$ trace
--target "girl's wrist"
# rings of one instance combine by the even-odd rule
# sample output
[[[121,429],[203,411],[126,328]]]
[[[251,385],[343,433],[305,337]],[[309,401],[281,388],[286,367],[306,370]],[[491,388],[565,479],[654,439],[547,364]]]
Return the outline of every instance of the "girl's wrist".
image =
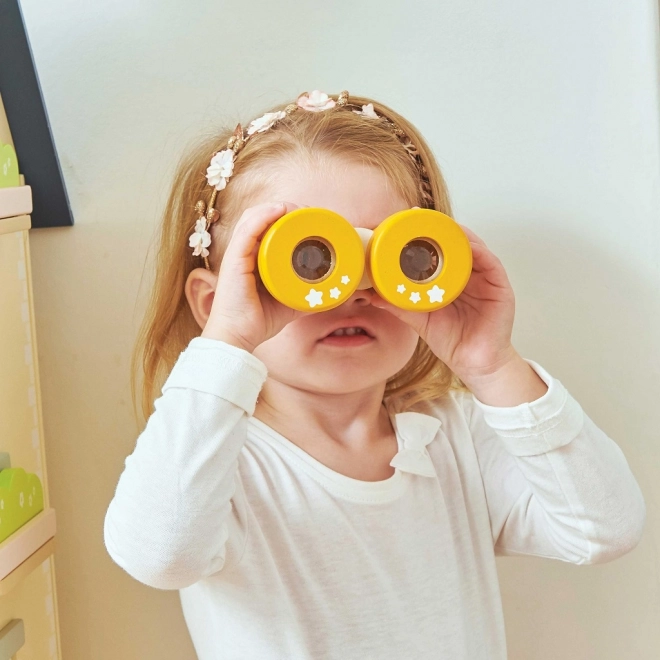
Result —
[[[251,353],[254,351],[255,345],[236,334],[223,330],[212,330],[205,327],[201,334],[202,338],[203,337],[223,342]]]
[[[542,397],[548,390],[548,386],[528,363],[515,351],[512,357],[491,373],[467,379],[461,378],[477,400],[486,405],[497,407],[513,407],[526,403],[530,403]]]

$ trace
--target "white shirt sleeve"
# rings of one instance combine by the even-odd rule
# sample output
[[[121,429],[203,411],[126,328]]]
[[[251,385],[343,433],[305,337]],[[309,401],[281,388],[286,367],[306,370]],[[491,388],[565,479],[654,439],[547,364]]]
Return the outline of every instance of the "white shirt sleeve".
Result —
[[[470,394],[464,396],[463,401],[479,462],[486,495],[496,555],[536,555],[581,564],[604,562],[624,554],[636,546],[640,539],[646,515],[643,496],[621,450],[586,414],[562,384],[535,362],[526,360],[550,388],[540,399],[513,407],[496,407],[485,405]]]
[[[105,518],[104,533],[106,548],[115,562],[137,580],[162,590],[184,588],[240,559],[246,540],[246,501],[238,474],[238,457],[247,437],[247,416],[253,414],[257,397],[267,374],[265,365],[250,353],[220,341],[196,336],[181,354],[162,389],[162,396],[155,401],[155,408],[125,465]]]

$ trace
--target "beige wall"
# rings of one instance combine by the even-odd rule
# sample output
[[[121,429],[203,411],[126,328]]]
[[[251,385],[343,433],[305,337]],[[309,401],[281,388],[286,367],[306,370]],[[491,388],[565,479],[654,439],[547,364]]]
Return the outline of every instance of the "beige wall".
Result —
[[[621,445],[647,497],[648,521],[645,537],[636,551],[612,564],[581,568],[545,560],[511,558],[500,562],[511,659],[651,660],[660,657],[659,509],[660,505],[660,222],[657,73],[658,17],[653,0],[583,0],[411,3],[404,0],[318,3],[244,1],[184,3],[174,1],[91,3],[81,0],[21,1],[77,225],[31,232],[36,316],[51,497],[59,518],[57,572],[64,657],[68,660],[180,660],[194,657],[174,592],[159,592],[136,583],[111,562],[103,547],[102,521],[127,454],[132,451],[138,432],[131,415],[128,360],[151,276],[143,267],[174,160],[189,137],[222,121],[250,120],[266,105],[314,88],[374,95],[409,117],[429,139],[447,176],[458,220],[476,230],[504,261],[518,298],[514,340],[521,354],[538,361],[563,381],[593,419]]]

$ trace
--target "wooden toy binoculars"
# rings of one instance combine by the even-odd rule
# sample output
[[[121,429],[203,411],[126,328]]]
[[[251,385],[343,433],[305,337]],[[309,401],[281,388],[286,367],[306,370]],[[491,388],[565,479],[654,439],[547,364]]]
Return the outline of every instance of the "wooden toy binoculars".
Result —
[[[260,277],[270,294],[283,304],[301,311],[326,311],[344,303],[355,290],[373,287],[383,299],[403,309],[427,312],[444,307],[457,298],[466,286],[472,271],[472,253],[468,237],[451,217],[434,210],[416,208],[402,211],[388,217],[374,230],[354,227],[341,215],[323,208],[301,208],[284,215],[271,225],[262,238],[258,255],[258,266]]]

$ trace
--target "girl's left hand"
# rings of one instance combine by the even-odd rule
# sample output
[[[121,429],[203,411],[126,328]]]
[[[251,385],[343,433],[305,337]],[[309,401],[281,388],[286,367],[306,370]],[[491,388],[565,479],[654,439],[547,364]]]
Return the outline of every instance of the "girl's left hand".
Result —
[[[476,234],[465,226],[460,225],[470,241],[473,255],[473,266],[470,278],[463,292],[450,305],[431,312],[414,312],[403,310],[385,301],[375,292],[372,301],[373,306],[386,310],[415,329],[437,357],[443,361],[466,385],[493,374],[519,356],[511,344],[511,339],[515,310],[515,297],[503,265]]]

